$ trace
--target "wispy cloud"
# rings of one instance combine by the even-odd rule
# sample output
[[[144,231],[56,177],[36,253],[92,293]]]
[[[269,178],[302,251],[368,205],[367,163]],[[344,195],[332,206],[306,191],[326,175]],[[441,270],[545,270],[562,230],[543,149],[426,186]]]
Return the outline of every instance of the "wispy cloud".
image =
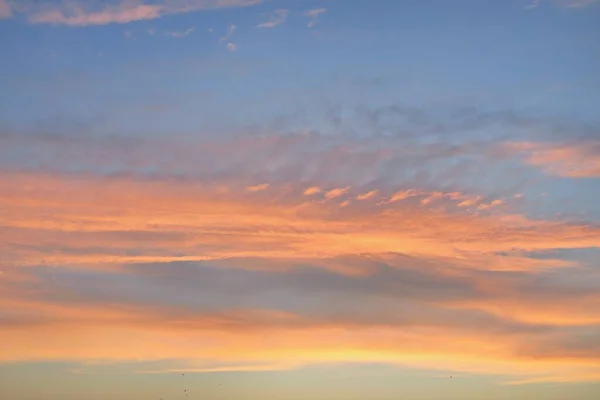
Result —
[[[527,164],[541,168],[548,174],[564,177],[578,178],[593,177],[600,177],[600,141],[579,141],[563,143],[521,142],[512,142],[503,146],[509,151],[523,156]]]
[[[303,191],[304,195],[309,196],[311,196],[321,192],[321,189],[317,187],[309,187]]]
[[[174,38],[182,38],[187,36],[194,32],[196,28],[195,27],[191,27],[187,29],[182,31],[166,31],[164,32],[165,36],[171,37]]]
[[[598,3],[598,0],[555,0],[559,3],[558,4],[564,7],[571,8],[583,8],[589,6],[593,4]]]
[[[132,30],[127,30],[123,32],[125,33],[124,34],[125,38],[132,40],[135,40],[136,38]]]
[[[256,192],[263,191],[269,188],[270,185],[268,184],[262,184],[258,185],[252,186],[247,187],[247,190],[251,192]]]
[[[341,196],[347,193],[350,189],[349,187],[344,187],[346,188],[335,188],[326,192],[325,194],[325,198],[328,199],[333,199]]]
[[[10,3],[6,0],[0,0],[0,19],[10,18],[12,15],[12,11]]]
[[[165,0],[153,1],[141,0],[137,1],[121,0],[115,3],[99,2],[88,3],[78,0],[72,1],[50,1],[43,4],[29,3],[19,8],[19,12],[24,13],[30,23],[39,24],[58,24],[72,26],[86,26],[91,25],[122,24],[134,21],[158,19],[162,16],[223,8],[244,7],[260,4],[263,0]]]
[[[220,38],[220,42],[224,42],[230,39],[234,34],[237,28],[236,24],[230,23],[227,28],[227,30],[225,34],[221,37]]]
[[[257,25],[258,28],[272,28],[281,24],[285,22],[289,14],[289,9],[277,9],[271,13],[267,14],[267,21]]]
[[[569,8],[584,8],[593,4],[598,3],[598,0],[553,0],[554,4],[560,7]],[[533,9],[537,8],[541,4],[542,0],[533,0],[529,5],[524,8],[529,9]]]
[[[307,25],[310,28],[314,27],[318,22],[319,16],[327,12],[327,8],[316,8],[308,11],[304,14],[304,15],[310,19]]]
[[[230,51],[232,52],[237,50],[237,46],[231,39],[234,35],[237,29],[236,25],[232,23],[230,23],[227,28],[227,30],[225,34],[219,38],[219,42],[221,43],[226,42],[226,48]]]
[[[356,197],[357,200],[367,200],[373,198],[378,194],[378,190],[375,190],[361,194]]]
[[[301,194],[309,188],[297,188],[298,198],[283,199],[284,186],[271,185],[266,196],[257,196],[246,186],[239,187],[150,180],[5,173],[0,178],[0,207],[3,223],[0,234],[4,273],[0,281],[0,305],[9,312],[3,317],[0,339],[12,343],[0,356],[3,361],[64,358],[108,362],[178,358],[187,361],[170,369],[227,371],[270,365],[275,369],[330,362],[374,362],[515,376],[519,379],[586,380],[600,376],[595,343],[577,338],[592,337],[600,320],[599,274],[566,259],[528,257],[528,251],[600,246],[599,226],[539,220],[508,214],[486,216],[437,210],[417,202],[400,201],[379,208],[356,202],[348,205],[352,212],[336,211],[338,194],[353,192],[352,188],[331,189],[330,202],[310,201]],[[446,193],[434,196],[438,201],[459,197]],[[276,347],[266,336],[275,334],[279,337]],[[180,343],[197,342],[193,349]],[[33,340],[43,334],[45,341]]]
[[[531,165],[571,176],[590,175],[597,150],[592,134],[583,139],[557,141],[463,138],[450,142],[437,140],[437,132],[461,131],[498,121],[519,124],[530,121],[510,113],[461,115],[460,121],[437,121],[416,108],[404,107],[369,109],[360,114],[361,135],[271,131],[220,136],[207,133],[189,138],[165,139],[89,136],[80,134],[0,132],[0,271],[0,307],[4,310],[0,340],[12,343],[0,356],[3,361],[67,358],[84,362],[100,360],[110,364],[128,360],[181,359],[167,368],[144,368],[148,373],[164,370],[208,371],[282,369],[321,363],[374,362],[509,376],[511,381],[580,381],[600,378],[596,338],[600,317],[599,274],[580,254],[600,251],[600,226],[593,220],[580,221],[557,215],[528,216],[520,206],[532,197],[527,187],[508,190],[494,177],[508,163],[510,182],[519,174],[538,175]],[[412,128],[437,129],[433,135],[374,135],[364,140],[369,128],[376,127],[390,115],[413,122]],[[487,184],[468,189],[459,184],[482,172]],[[27,154],[38,163],[33,166],[10,154]]]

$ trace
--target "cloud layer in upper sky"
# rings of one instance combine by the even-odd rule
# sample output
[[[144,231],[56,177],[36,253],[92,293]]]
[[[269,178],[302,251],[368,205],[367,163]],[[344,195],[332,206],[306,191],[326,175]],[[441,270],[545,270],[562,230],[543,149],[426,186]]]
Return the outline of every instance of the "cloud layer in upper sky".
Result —
[[[9,18],[16,14],[23,14],[30,23],[37,24],[57,24],[71,26],[82,26],[116,24],[121,24],[143,20],[151,20],[166,16],[199,11],[252,6],[266,2],[266,0],[162,0],[158,1],[138,0],[113,0],[109,1],[89,0],[50,0],[42,3],[31,0],[0,0],[0,18]],[[289,11],[282,9],[278,9],[271,14],[265,22],[259,23],[259,27],[274,27],[284,22]],[[582,8],[597,2],[597,0],[554,0],[555,4],[569,8]],[[320,7],[309,10],[304,14],[309,18],[308,27],[314,27],[318,22],[319,16],[325,13],[328,9]],[[537,0],[526,7],[530,9],[538,7],[541,1]]]
[[[31,1],[17,1],[13,3],[2,0],[0,4],[0,16],[11,16],[11,3],[12,5],[12,12],[25,14],[28,21],[35,24],[57,24],[73,26],[103,25],[116,23],[121,24],[135,21],[156,19],[166,15],[171,15],[206,10],[252,6],[263,2],[263,0],[172,0],[150,1],[142,0],[94,1],[72,0],[74,1],[52,0],[42,3]]]

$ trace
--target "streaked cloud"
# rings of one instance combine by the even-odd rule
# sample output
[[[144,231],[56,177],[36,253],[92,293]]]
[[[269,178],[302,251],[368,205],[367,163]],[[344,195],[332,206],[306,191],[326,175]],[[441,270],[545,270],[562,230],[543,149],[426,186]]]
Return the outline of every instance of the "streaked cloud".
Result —
[[[220,37],[220,42],[224,42],[230,39],[234,34],[237,28],[237,27],[235,24],[231,23],[229,24],[228,24],[226,32],[223,36]]]
[[[6,0],[0,0],[0,19],[9,18],[12,16],[12,9],[10,3]]]
[[[558,4],[564,7],[573,8],[583,8],[589,6],[593,4],[598,3],[598,0],[557,0]]]
[[[307,11],[304,15],[310,19],[307,25],[310,28],[314,27],[318,22],[319,18],[319,16],[327,12],[327,8],[317,8]]]
[[[13,238],[12,243],[21,235],[26,242],[14,248],[4,247],[5,262],[11,259],[32,262],[38,253],[43,254],[52,247],[65,249],[46,254],[47,261],[55,263],[102,263],[111,258],[116,262],[149,261],[171,261],[179,259],[198,260],[259,255],[274,257],[305,257],[347,254],[400,252],[419,255],[424,251],[435,257],[457,257],[462,254],[479,253],[544,251],[555,248],[585,248],[600,246],[600,230],[597,226],[534,220],[518,215],[501,213],[478,215],[449,200],[432,208],[419,202],[398,202],[376,206],[354,202],[341,210],[342,195],[351,193],[351,188],[335,188],[325,193],[326,202],[307,202],[304,196],[285,195],[285,193],[302,193],[306,188],[294,191],[270,185],[268,198],[256,198],[243,195],[265,189],[265,185],[249,187],[204,182],[193,185],[166,180],[153,181],[80,177],[67,178],[24,174],[5,174],[1,181],[4,228],[2,236]],[[152,220],[155,227],[148,232],[152,250],[149,254],[128,254],[127,245],[144,239],[146,222]],[[71,193],[77,200],[76,214],[67,211],[74,206],[60,193]],[[111,226],[126,226],[129,234],[125,235],[112,231]],[[49,217],[40,225],[41,215],[54,215]],[[269,206],[277,199],[278,211]],[[253,248],[256,239],[261,241],[260,248]],[[91,252],[86,254],[85,248],[93,244]],[[261,233],[257,237],[252,230],[259,228]],[[139,242],[136,251],[144,253]],[[55,206],[63,203],[59,212]],[[437,245],[430,249],[431,240]]]
[[[256,26],[259,28],[272,28],[282,24],[286,21],[289,14],[289,9],[278,9],[268,14],[267,15],[267,21],[261,23]]]
[[[196,29],[195,27],[191,27],[187,29],[180,31],[166,31],[164,32],[165,36],[168,36],[174,38],[182,38],[187,36],[194,32]]]
[[[268,184],[262,184],[258,185],[252,186],[247,187],[247,190],[251,192],[256,192],[263,191],[269,188],[270,185]]]
[[[558,143],[526,142],[512,142],[505,145],[507,150],[516,154],[521,154],[524,158],[526,163],[533,166],[542,168],[548,174],[564,177],[579,178],[600,177],[600,142],[583,140],[574,142]]]
[[[132,30],[127,30],[123,32],[125,33],[124,34],[125,38],[132,40],[135,40],[136,38]]]
[[[231,23],[227,25],[227,30],[225,34],[219,38],[219,42],[221,43],[226,42],[226,47],[229,51],[233,52],[237,50],[237,46],[231,39],[234,35],[237,29],[236,25],[232,23]]]
[[[361,194],[356,197],[357,200],[367,200],[373,198],[378,194],[378,190],[375,190]]]
[[[578,9],[587,7],[598,2],[598,0],[551,0],[554,4],[560,7]],[[533,9],[537,8],[541,4],[542,0],[533,0],[529,5],[524,8],[529,9]]]
[[[337,188],[330,190],[325,193],[325,198],[328,199],[333,199],[341,196],[345,194],[349,191],[350,187],[346,187],[344,188]]]
[[[318,187],[311,187],[304,190],[304,195],[309,196],[316,194],[321,192],[321,189]]]
[[[121,0],[112,3],[100,2],[87,2],[80,0],[73,1],[47,1],[43,5],[31,2],[26,3],[18,8],[17,11],[25,14],[30,23],[39,24],[57,24],[71,26],[80,26],[118,24],[128,23],[134,21],[158,19],[163,16],[224,8],[243,7],[251,6],[261,3],[261,0],[169,0],[151,1],[141,0],[137,1]]]

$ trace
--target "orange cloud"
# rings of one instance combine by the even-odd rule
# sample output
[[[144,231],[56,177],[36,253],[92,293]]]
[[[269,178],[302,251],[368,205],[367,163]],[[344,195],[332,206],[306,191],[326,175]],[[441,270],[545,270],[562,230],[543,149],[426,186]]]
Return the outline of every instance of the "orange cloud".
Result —
[[[304,191],[304,195],[309,196],[320,193],[321,191],[321,189],[317,187],[310,187]]]
[[[370,199],[374,197],[378,194],[378,190],[374,190],[369,192],[361,194],[356,197],[357,200],[366,200]]]
[[[136,260],[200,259],[255,256],[288,257],[334,256],[343,254],[399,252],[409,254],[425,254],[438,257],[455,257],[461,252],[539,251],[548,249],[596,247],[600,245],[600,229],[592,226],[532,220],[514,214],[479,216],[457,211],[449,213],[444,209],[427,210],[416,205],[404,205],[398,202],[383,204],[375,208],[361,208],[360,203],[349,203],[344,209],[344,218],[338,218],[335,210],[325,203],[307,203],[291,198],[274,208],[267,200],[244,197],[243,191],[223,190],[216,185],[194,185],[172,182],[134,181],[127,179],[62,178],[21,174],[1,176],[0,185],[3,226],[0,230],[6,260],[35,259],[103,263],[109,260]],[[349,191],[345,188],[328,191],[326,198],[333,199]],[[131,255],[127,248],[137,248],[141,254]],[[8,243],[21,243],[21,247],[8,246]]]
[[[270,185],[268,184],[261,184],[259,185],[251,186],[246,189],[251,192],[256,192],[263,191],[269,188]]]
[[[529,379],[588,379],[598,374],[597,359],[573,348],[568,340],[582,336],[600,322],[598,296],[592,289],[599,278],[574,261],[526,256],[531,251],[600,247],[600,228],[594,225],[530,219],[498,206],[498,212],[477,215],[458,205],[470,196],[455,192],[432,192],[417,188],[401,190],[393,202],[348,202],[344,208],[333,202],[311,202],[303,195],[319,193],[320,189],[271,184],[261,197],[252,193],[268,184],[250,187],[243,184],[90,176],[14,173],[0,173],[0,252],[4,257],[0,281],[0,306],[7,311],[1,318],[0,340],[12,346],[0,355],[2,361],[65,358],[113,362],[137,359],[179,358],[193,360],[212,358],[224,365],[187,367],[198,370],[291,368],[317,362],[378,362],[496,374],[510,374]],[[327,191],[324,198],[335,198],[354,191],[350,186]],[[399,201],[415,194],[432,202]],[[500,199],[481,204],[500,206]],[[365,196],[363,188],[350,198]]]
[[[515,153],[523,155],[527,164],[542,168],[547,174],[558,176],[575,178],[596,177],[600,177],[600,143],[579,142],[560,144],[533,142],[513,142],[505,145],[508,150]]]
[[[0,331],[0,340],[12,343],[0,356],[1,361],[70,359],[103,362],[173,359],[189,360],[188,365],[176,370],[209,371],[262,370],[287,369],[317,363],[372,362],[436,369],[451,369],[473,373],[513,375],[527,379],[568,380],[587,380],[599,377],[598,363],[586,358],[545,357],[541,360],[525,350],[531,347],[529,335],[504,336],[498,333],[489,332],[485,334],[458,330],[448,327],[418,325],[400,327],[305,320],[293,315],[256,310],[199,315],[158,314],[142,309],[111,309],[95,307],[61,309],[56,307],[49,309],[55,316],[53,320],[40,325],[15,326]],[[202,360],[218,360],[222,367],[202,367]]]
[[[348,187],[344,187],[346,188],[336,188],[329,191],[325,194],[325,198],[327,199],[331,199],[339,197],[345,194],[349,191],[350,188]]]

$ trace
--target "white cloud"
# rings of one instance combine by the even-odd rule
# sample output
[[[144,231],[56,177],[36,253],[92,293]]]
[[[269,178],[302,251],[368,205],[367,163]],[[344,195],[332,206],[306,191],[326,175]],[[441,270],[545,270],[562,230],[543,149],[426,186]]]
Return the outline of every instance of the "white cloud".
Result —
[[[598,2],[600,0],[553,0],[554,4],[560,7],[571,8],[583,8]],[[524,8],[528,9],[535,9],[540,5],[542,0],[533,0],[529,5]]]
[[[237,45],[230,40],[236,31],[237,27],[235,24],[231,23],[228,26],[227,31],[224,36],[220,37],[219,41],[220,43],[227,42],[226,47],[229,51],[233,52],[237,50]]]
[[[165,36],[168,36],[174,38],[182,38],[194,32],[196,28],[195,27],[191,27],[186,30],[182,31],[166,31],[164,32]]]
[[[220,42],[224,42],[230,39],[234,34],[237,28],[235,24],[231,23],[228,26],[226,34],[220,38]]]
[[[323,14],[327,12],[327,8],[315,8],[317,9],[312,9],[306,12],[304,15],[310,18],[310,20],[307,25],[310,28],[314,27],[317,24],[319,15]]]
[[[127,31],[124,31],[124,35],[127,39],[134,40],[136,39],[134,34],[133,31],[129,30],[125,30]]]
[[[281,24],[286,21],[289,14],[289,9],[278,9],[268,14],[268,20],[256,26],[259,28],[272,28]]]

